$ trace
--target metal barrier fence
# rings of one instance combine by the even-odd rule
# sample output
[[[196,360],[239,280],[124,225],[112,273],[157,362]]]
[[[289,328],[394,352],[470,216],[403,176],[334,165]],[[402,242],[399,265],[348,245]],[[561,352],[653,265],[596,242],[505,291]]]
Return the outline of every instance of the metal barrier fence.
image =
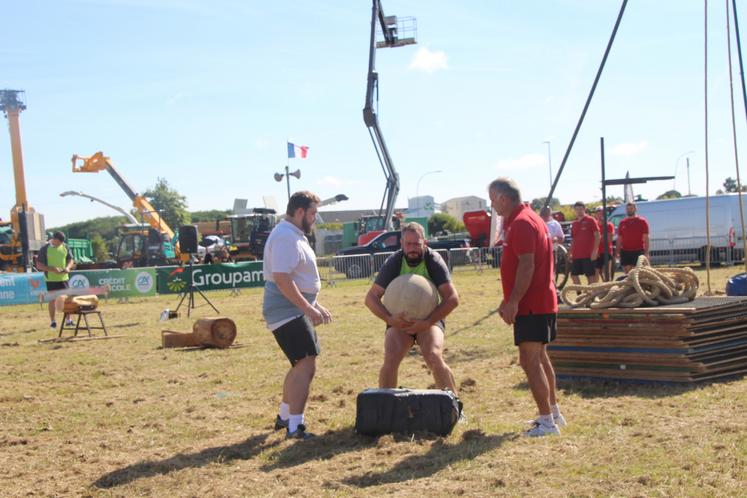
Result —
[[[321,280],[329,285],[335,285],[339,281],[364,279],[373,280],[386,260],[394,252],[386,252],[373,254],[320,257],[317,261]],[[437,250],[447,264],[450,272],[472,271],[481,272],[488,269],[498,268],[500,263],[500,248],[460,248],[451,250],[441,249]]]
[[[706,237],[693,237],[689,238],[650,239],[650,257],[652,265],[706,264],[706,249],[707,241]],[[711,242],[710,263],[715,264],[731,265],[743,260],[744,256],[742,247],[732,247],[727,236],[713,236]]]
[[[338,281],[361,279],[373,280],[384,262],[393,252],[370,255],[331,256],[317,259],[321,279],[329,285],[335,285]],[[694,237],[690,238],[650,239],[651,264],[656,265],[681,265],[688,264],[701,265],[705,263],[706,245],[706,237]],[[470,247],[447,250],[443,249],[437,250],[447,264],[451,273],[472,271],[478,273],[500,267],[501,248]],[[731,246],[727,236],[713,236],[711,240],[711,264],[731,265],[743,261],[744,256],[741,244],[736,247]],[[567,260],[556,253],[556,266],[568,270]],[[559,265],[559,259],[562,259],[563,265]]]

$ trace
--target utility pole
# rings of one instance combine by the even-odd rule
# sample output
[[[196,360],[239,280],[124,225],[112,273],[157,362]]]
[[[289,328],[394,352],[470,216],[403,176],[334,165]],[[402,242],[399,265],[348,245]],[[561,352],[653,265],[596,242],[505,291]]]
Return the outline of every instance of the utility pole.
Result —
[[[550,184],[552,188],[553,176],[552,172],[551,153],[551,142],[549,141],[544,141],[543,144],[547,144],[547,148],[548,164],[549,172]],[[549,207],[550,202],[549,198],[548,200],[547,198],[546,203]]]
[[[690,166],[689,157],[687,157],[686,160],[687,176],[688,192],[688,196],[693,195],[691,194],[690,181]]]

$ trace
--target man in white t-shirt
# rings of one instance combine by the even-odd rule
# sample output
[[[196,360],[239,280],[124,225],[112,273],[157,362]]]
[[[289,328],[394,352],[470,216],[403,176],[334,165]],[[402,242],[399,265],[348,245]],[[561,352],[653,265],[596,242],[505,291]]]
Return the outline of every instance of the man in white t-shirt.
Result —
[[[317,296],[321,288],[321,282],[316,264],[315,255],[306,237],[315,222],[319,197],[309,191],[295,192],[289,200],[285,217],[272,231],[265,244],[263,259],[263,269],[265,281],[263,307],[263,315],[278,344],[291,363],[291,368],[285,376],[282,399],[275,423],[275,430],[286,428],[286,437],[290,439],[308,439],[314,435],[306,431],[304,420],[304,410],[316,367],[316,358],[320,351],[315,326],[332,321],[330,312],[318,303]]]
[[[554,244],[562,244],[564,240],[564,233],[562,227],[559,222],[552,217],[552,212],[550,207],[546,206],[540,210],[540,216],[543,220],[547,227],[551,237]]]

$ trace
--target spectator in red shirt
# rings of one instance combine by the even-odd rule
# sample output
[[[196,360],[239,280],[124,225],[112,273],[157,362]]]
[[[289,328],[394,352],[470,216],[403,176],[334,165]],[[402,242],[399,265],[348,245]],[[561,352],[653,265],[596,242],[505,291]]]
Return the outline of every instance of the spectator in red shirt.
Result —
[[[614,258],[613,243],[615,230],[614,226],[611,222],[607,221],[607,251],[604,250],[604,232],[601,230],[604,222],[604,210],[600,205],[595,211],[595,216],[600,232],[600,240],[598,248],[598,256],[596,260],[597,278],[603,281],[608,281],[613,279],[614,271]],[[605,269],[605,262],[606,264],[606,272]]]
[[[532,427],[523,434],[532,437],[560,434],[559,426],[567,424],[557,405],[555,374],[546,350],[546,344],[554,340],[556,336],[557,295],[553,277],[553,244],[545,223],[530,207],[522,203],[519,188],[513,180],[506,178],[498,178],[489,185],[489,194],[492,208],[503,218],[504,237],[501,264],[501,278],[503,290],[503,298],[499,307],[499,313],[504,322],[514,327],[514,341],[519,349],[519,359],[539,412],[539,417],[532,422]]]
[[[617,255],[626,274],[636,265],[638,257],[642,254],[649,258],[649,228],[648,223],[645,218],[641,217],[636,214],[636,205],[633,201],[626,204],[626,211],[627,217],[622,220],[618,226],[617,251]]]
[[[574,210],[576,214],[576,220],[572,223],[571,232],[571,242],[570,255],[572,262],[571,277],[575,285],[580,284],[580,275],[586,275],[589,284],[597,282],[595,260],[597,259],[600,239],[600,233],[598,224],[594,219],[586,213],[586,208],[583,202],[579,201],[574,204]]]

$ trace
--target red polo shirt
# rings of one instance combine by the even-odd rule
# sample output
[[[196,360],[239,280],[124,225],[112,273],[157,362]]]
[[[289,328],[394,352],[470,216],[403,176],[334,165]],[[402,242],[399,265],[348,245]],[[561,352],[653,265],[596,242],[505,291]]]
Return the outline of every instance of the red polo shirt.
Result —
[[[590,258],[594,247],[594,233],[600,233],[599,226],[594,218],[587,214],[573,222],[571,231],[572,239],[572,255],[573,259],[583,259]]]
[[[607,221],[608,243],[608,250],[607,254],[612,256],[613,252],[614,226],[611,222]],[[597,220],[598,227],[600,232],[600,240],[598,248],[598,255],[601,256],[604,252],[604,235],[602,231],[602,225],[603,221]]]
[[[618,229],[618,236],[621,242],[621,249],[627,251],[640,251],[644,249],[644,235],[649,233],[649,227],[647,222],[644,218],[637,216],[624,218],[619,224]]]
[[[534,270],[529,288],[519,303],[517,316],[521,316],[533,314],[548,314],[557,312],[557,296],[554,284],[553,265],[553,245],[544,221],[526,205],[522,204],[515,209],[503,222],[504,235],[503,250],[501,258],[501,277],[504,299],[508,300],[514,287],[518,265],[518,255],[534,253]]]

